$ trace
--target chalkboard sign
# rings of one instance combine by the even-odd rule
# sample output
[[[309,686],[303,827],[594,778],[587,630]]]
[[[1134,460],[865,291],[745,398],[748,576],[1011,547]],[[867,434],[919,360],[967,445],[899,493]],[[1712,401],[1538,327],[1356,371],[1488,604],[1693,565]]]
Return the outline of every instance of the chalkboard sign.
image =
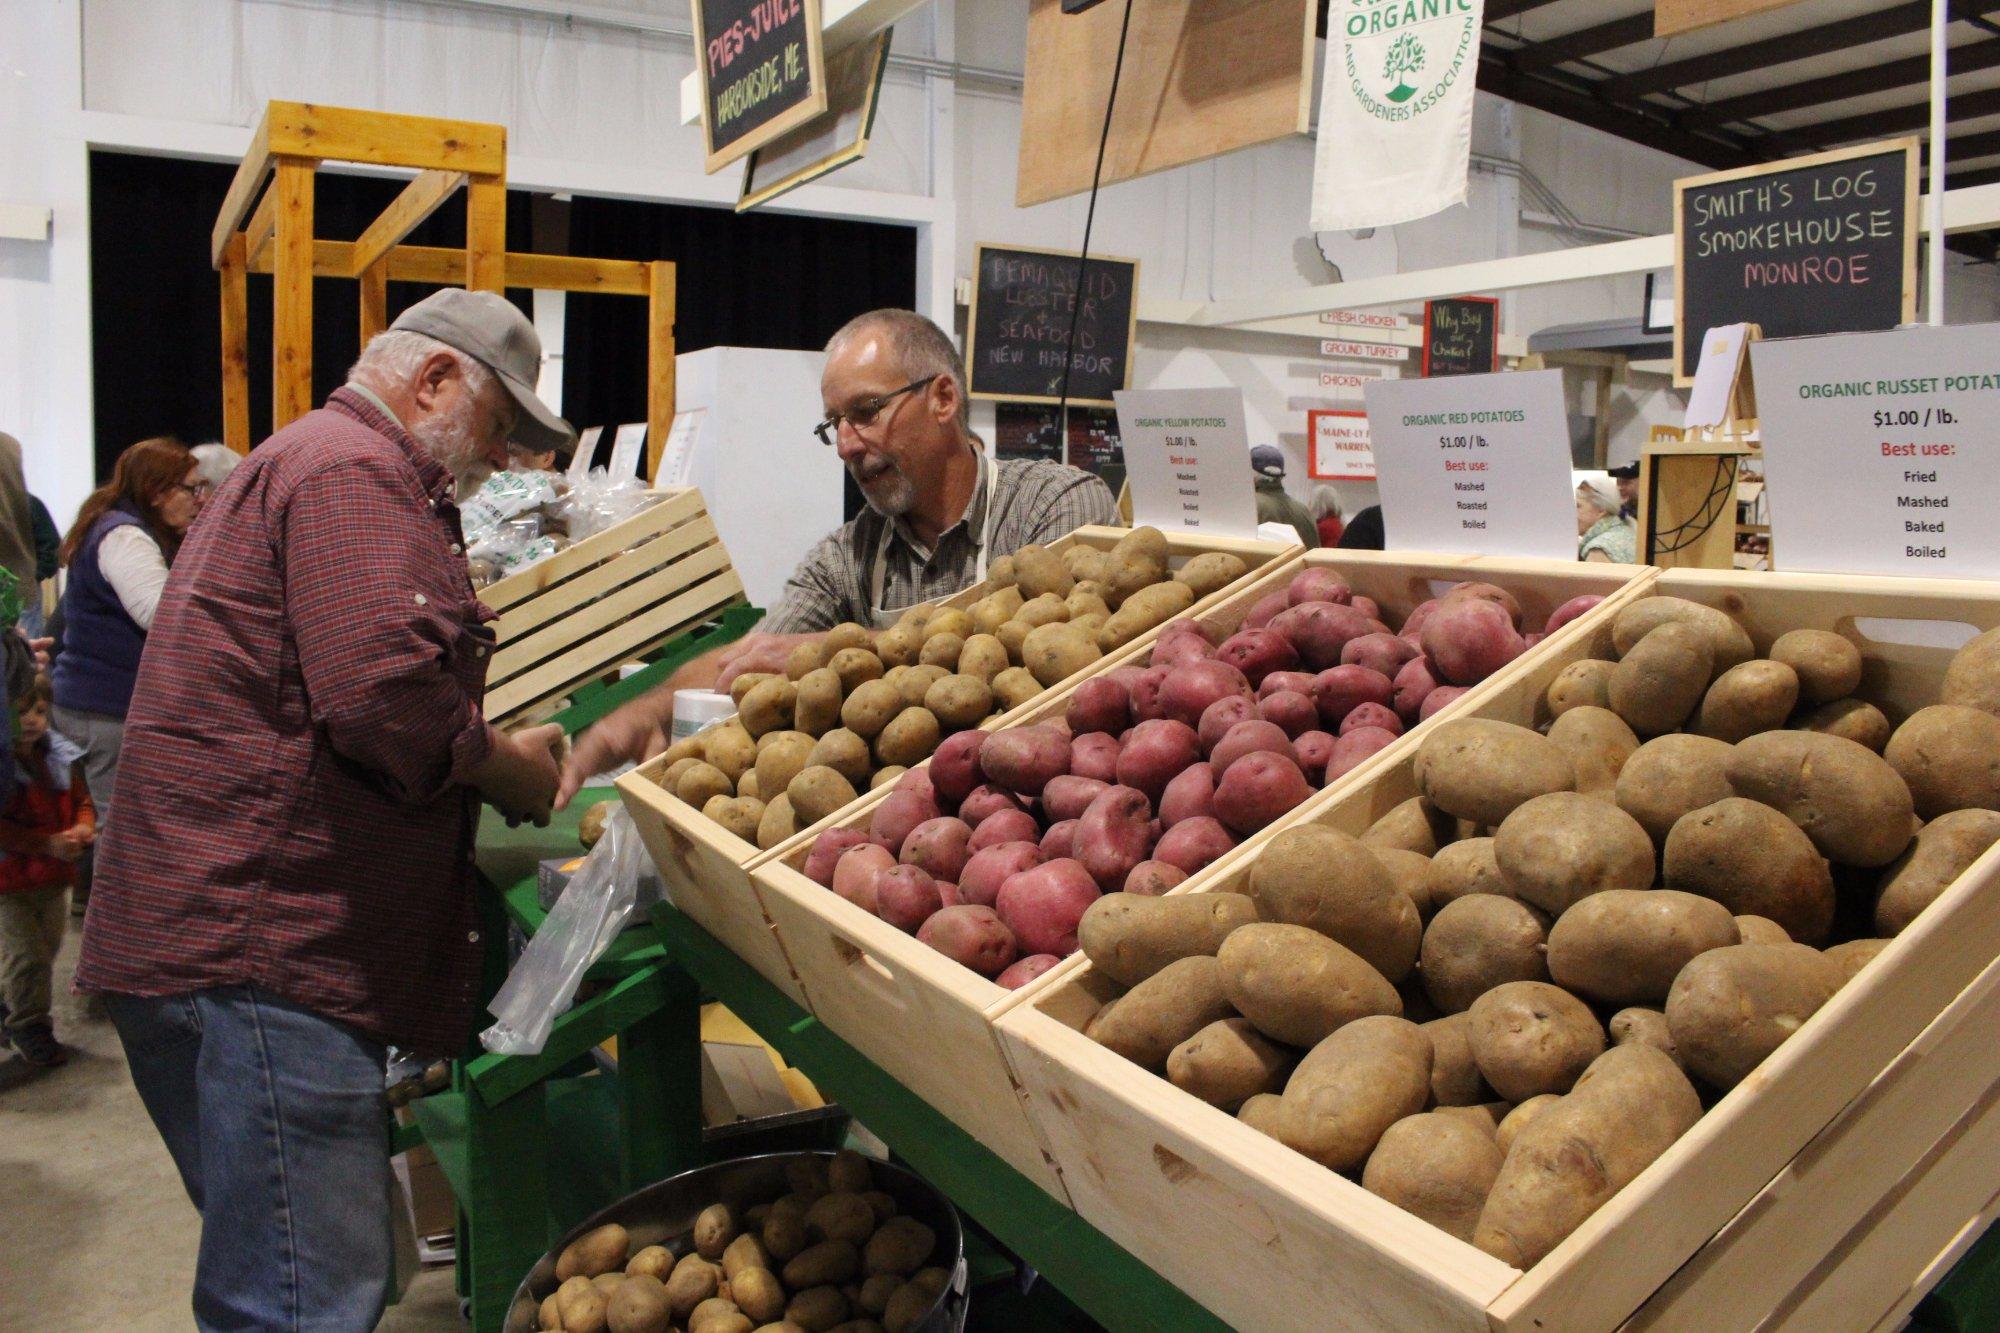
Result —
[[[702,120],[706,142],[706,169],[710,174],[827,110],[827,90],[819,0],[692,0],[697,66],[702,78]]]
[[[1676,385],[1691,385],[1707,330],[1736,323],[1757,323],[1765,338],[1882,330],[1914,320],[1916,293],[1918,141],[1913,137],[1676,181],[1675,191],[1676,314],[1675,323]]]
[[[1426,301],[1425,312],[1422,375],[1426,377],[1494,373],[1498,368],[1497,350],[1498,298],[1462,297]]]
[[[1069,380],[1069,402],[1113,407],[1112,392],[1129,386],[1131,351],[1136,330],[1137,260],[1091,254],[1084,268],[1081,295],[1078,289],[1078,257],[1075,253],[980,245],[968,337],[967,358],[970,396],[1022,402],[1056,402],[1062,397],[1065,363],[1073,318],[1077,332]]]

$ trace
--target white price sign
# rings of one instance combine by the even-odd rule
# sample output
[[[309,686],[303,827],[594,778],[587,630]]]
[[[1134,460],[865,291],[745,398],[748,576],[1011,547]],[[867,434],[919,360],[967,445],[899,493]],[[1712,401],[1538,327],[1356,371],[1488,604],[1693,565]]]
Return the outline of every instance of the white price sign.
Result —
[[[1136,525],[1152,525],[1166,532],[1201,532],[1249,538],[1257,537],[1257,521],[1242,391],[1231,389],[1123,390],[1114,392]]]
[[[2000,477],[1993,464],[2000,451],[2000,379],[1992,355],[2000,324],[1929,327],[1752,343],[1751,349],[1764,449],[1774,558],[1786,569],[1967,578],[2000,576]]]
[[[1409,361],[1410,348],[1397,344],[1328,339],[1322,339],[1320,343],[1320,354],[1325,357],[1393,362]]]
[[[1578,544],[1561,371],[1552,370],[1380,381],[1367,387],[1366,399],[1389,549],[1451,551],[1575,560]]]

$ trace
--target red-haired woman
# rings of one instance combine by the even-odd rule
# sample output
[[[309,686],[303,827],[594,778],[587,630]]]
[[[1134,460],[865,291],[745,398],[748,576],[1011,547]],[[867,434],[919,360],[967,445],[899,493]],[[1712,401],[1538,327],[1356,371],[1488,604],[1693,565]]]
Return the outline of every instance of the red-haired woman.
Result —
[[[60,549],[60,560],[70,571],[63,598],[64,637],[53,671],[56,728],[84,749],[87,781],[101,822],[107,819],[113,799],[118,753],[142,651],[173,557],[202,503],[196,459],[186,447],[172,439],[154,437],[131,446],[118,459],[111,480],[87,498]]]

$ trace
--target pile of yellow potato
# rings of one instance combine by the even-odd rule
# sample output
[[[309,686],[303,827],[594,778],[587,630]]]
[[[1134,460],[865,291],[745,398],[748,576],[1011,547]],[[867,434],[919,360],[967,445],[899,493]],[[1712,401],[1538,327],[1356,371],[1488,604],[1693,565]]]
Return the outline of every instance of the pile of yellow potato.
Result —
[[[700,1212],[690,1233],[633,1249],[633,1232],[618,1223],[597,1227],[563,1248],[555,1268],[556,1288],[539,1301],[538,1328],[569,1333],[798,1333],[903,1333],[930,1312],[950,1282],[948,1268],[928,1265],[938,1243],[932,1227],[900,1213],[893,1196],[873,1188],[868,1159],[848,1150],[829,1158],[807,1153],[785,1163],[788,1194],[738,1213],[728,1204],[716,1203]]]

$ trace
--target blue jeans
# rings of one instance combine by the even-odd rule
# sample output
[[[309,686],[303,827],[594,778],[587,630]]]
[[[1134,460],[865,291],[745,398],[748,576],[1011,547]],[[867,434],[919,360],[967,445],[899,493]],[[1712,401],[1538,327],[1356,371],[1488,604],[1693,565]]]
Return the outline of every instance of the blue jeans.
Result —
[[[106,995],[106,1008],[119,1034],[139,1095],[170,1152],[203,1223],[193,1298],[194,1317],[201,1330],[286,1330],[363,1333],[375,1327],[388,1297],[394,1270],[383,1048],[350,1028],[254,987],[234,986],[160,998]]]

